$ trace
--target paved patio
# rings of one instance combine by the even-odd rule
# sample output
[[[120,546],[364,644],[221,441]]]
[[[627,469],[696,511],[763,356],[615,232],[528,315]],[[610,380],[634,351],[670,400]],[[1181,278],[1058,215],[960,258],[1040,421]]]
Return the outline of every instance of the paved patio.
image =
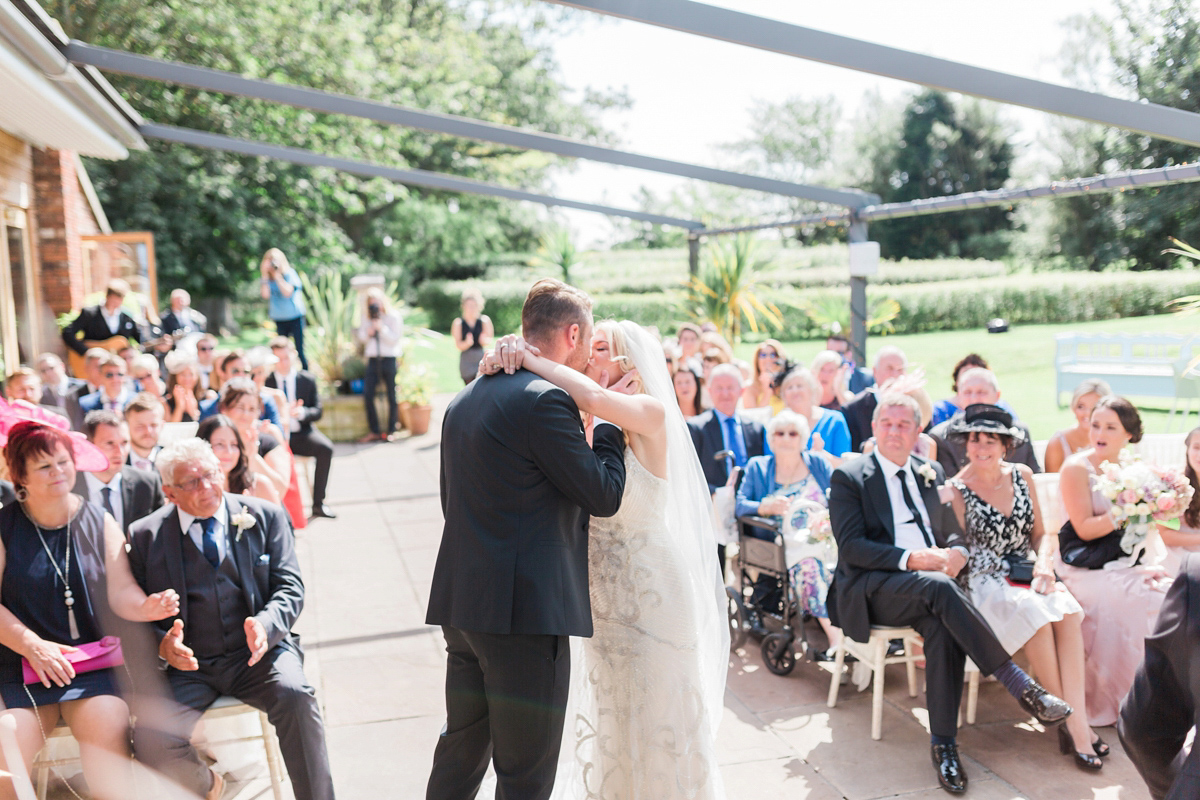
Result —
[[[423,798],[434,744],[443,722],[443,654],[439,632],[423,624],[427,593],[441,530],[438,478],[438,417],[429,435],[378,446],[339,445],[329,497],[340,518],[317,521],[299,535],[301,559],[308,590],[307,607],[298,627],[306,647],[308,673],[324,702],[332,767],[340,799]],[[828,673],[803,661],[789,677],[776,677],[765,669],[754,644],[731,657],[719,755],[730,798],[753,800],[784,797],[791,799],[943,798],[929,761],[923,696],[908,699],[900,666],[889,676],[881,742],[870,740],[870,696],[845,685],[837,709],[827,709]],[[1025,717],[1000,686],[986,681],[981,688],[978,723],[961,731],[960,740],[971,784],[968,796],[982,800],[1101,800],[1145,798],[1148,794],[1110,728],[1099,731],[1115,750],[1100,774],[1084,774],[1058,753],[1056,738]],[[248,775],[225,798],[270,797],[261,775]]]

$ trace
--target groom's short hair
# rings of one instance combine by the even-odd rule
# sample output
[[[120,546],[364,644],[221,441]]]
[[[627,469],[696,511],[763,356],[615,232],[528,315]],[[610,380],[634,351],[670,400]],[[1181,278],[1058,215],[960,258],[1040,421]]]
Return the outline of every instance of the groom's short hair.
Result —
[[[524,337],[531,342],[546,342],[559,330],[572,324],[579,324],[582,329],[589,326],[592,316],[592,300],[586,293],[559,280],[547,278],[540,280],[531,287],[522,310],[522,328]]]

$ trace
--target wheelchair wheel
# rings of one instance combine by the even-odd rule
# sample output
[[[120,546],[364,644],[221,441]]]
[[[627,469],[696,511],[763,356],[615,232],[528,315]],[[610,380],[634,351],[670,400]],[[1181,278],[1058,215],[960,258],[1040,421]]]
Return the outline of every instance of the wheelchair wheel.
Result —
[[[762,657],[765,665],[774,675],[786,676],[792,672],[796,663],[795,655],[792,649],[793,637],[790,632],[777,632],[770,634],[763,639],[761,647]]]
[[[731,652],[736,650],[744,644],[747,638],[747,623],[745,606],[740,592],[733,587],[726,586],[728,623],[730,631],[730,644]]]

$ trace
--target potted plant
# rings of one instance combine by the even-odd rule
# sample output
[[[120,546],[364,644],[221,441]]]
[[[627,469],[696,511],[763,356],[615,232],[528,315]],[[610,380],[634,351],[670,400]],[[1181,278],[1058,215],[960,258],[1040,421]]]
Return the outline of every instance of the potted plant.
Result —
[[[428,431],[432,410],[430,402],[432,387],[431,375],[427,366],[423,364],[410,364],[405,367],[398,380],[398,397],[400,404],[400,411],[406,428],[414,435],[421,435]]]

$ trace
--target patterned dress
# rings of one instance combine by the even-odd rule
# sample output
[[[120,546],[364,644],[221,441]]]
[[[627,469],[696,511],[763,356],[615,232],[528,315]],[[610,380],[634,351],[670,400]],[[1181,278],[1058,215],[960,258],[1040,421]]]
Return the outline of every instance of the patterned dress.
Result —
[[[991,626],[1001,644],[1009,654],[1015,653],[1042,627],[1083,609],[1061,583],[1056,591],[1043,595],[1027,587],[1014,586],[1007,581],[1004,556],[1013,552],[1027,558],[1032,548],[1034,510],[1029,488],[1016,466],[1011,469],[1014,501],[1011,513],[1007,516],[981,498],[956,477],[948,482],[964,497],[966,532],[970,554],[965,572],[968,576],[968,590],[973,602]]]

